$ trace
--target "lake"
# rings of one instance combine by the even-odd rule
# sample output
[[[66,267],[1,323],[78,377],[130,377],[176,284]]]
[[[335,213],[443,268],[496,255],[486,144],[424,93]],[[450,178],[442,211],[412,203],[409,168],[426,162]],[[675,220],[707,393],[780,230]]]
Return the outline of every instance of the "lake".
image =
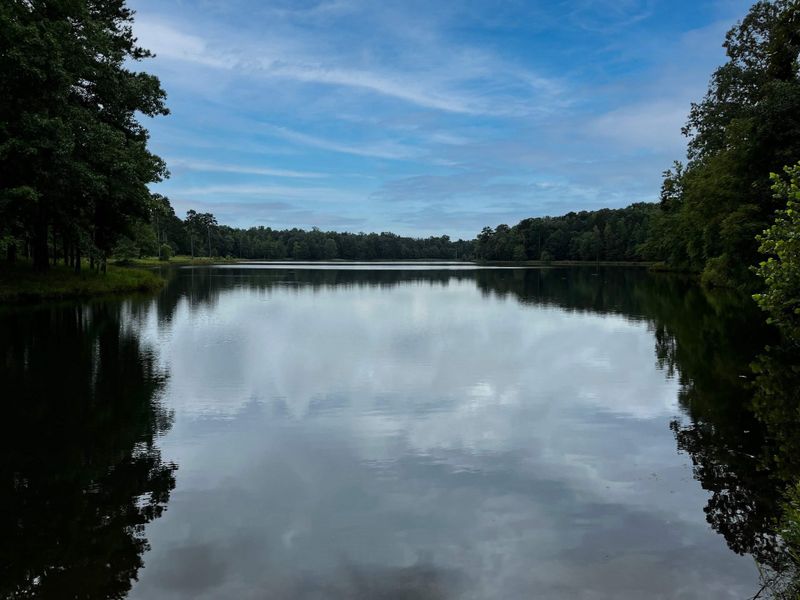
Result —
[[[732,294],[710,294],[688,280],[632,268],[478,268],[464,264],[356,265],[245,264],[169,270],[167,287],[156,296],[6,309],[0,315],[4,381],[0,553],[0,596],[58,598],[413,598],[680,599],[751,598],[760,588],[758,568],[780,551],[769,528],[776,510],[774,471],[761,470],[766,432],[751,406],[751,365],[771,335],[753,324],[764,320],[749,300]]]

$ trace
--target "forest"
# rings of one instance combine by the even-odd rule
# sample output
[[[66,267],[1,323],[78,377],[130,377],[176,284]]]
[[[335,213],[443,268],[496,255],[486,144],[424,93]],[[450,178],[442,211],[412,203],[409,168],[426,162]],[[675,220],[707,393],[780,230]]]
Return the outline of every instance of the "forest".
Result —
[[[356,233],[298,229],[278,230],[262,226],[245,229],[219,225],[214,214],[189,210],[184,220],[177,216],[168,199],[159,195],[153,195],[150,220],[139,222],[133,230],[121,236],[113,250],[115,257],[134,258],[142,256],[157,256],[165,260],[175,254],[194,256],[265,259],[325,260],[336,259],[359,260],[392,259],[471,259],[474,254],[474,242],[461,240],[453,241],[447,236],[423,238],[404,237],[391,233]]]
[[[166,163],[148,149],[149,133],[139,119],[167,115],[166,96],[157,77],[131,68],[152,54],[138,46],[132,32],[133,12],[120,2],[4,2],[0,8],[0,85],[5,92],[0,97],[0,247],[8,262],[25,256],[38,271],[60,261],[76,269],[104,270],[108,258],[126,259],[145,256],[167,259],[173,254],[254,259],[448,259],[492,261],[661,261],[667,269],[695,272],[709,285],[759,291],[758,264],[781,248],[761,239],[792,197],[790,188],[776,194],[775,185],[789,186],[787,170],[800,161],[800,8],[793,0],[758,1],[723,40],[728,59],[712,74],[706,95],[691,106],[683,132],[687,138],[687,159],[665,170],[659,203],[634,203],[626,208],[573,212],[562,216],[527,218],[512,226],[485,227],[473,240],[452,240],[446,235],[421,239],[386,233],[360,233],[262,227],[242,229],[218,223],[214,215],[191,210],[183,217],[177,216],[168,198],[150,192],[150,186],[169,176]],[[779,232],[785,237],[792,235],[791,222]]]
[[[649,203],[638,203],[622,209],[604,209],[593,211],[572,212],[560,217],[527,218],[514,226],[500,225],[493,229],[485,227],[477,237],[475,252],[476,258],[484,260],[521,261],[527,260],[622,261],[644,261],[643,245],[647,241],[651,221],[658,211],[658,205]]]
[[[651,220],[658,210],[656,204],[641,203],[622,209],[573,212],[563,216],[526,219],[512,227],[505,225],[484,229],[475,240],[452,240],[447,236],[420,238],[403,237],[392,233],[354,233],[300,229],[278,230],[263,226],[243,229],[218,224],[214,214],[189,211],[183,220],[177,216],[167,198],[154,194],[150,222],[140,222],[129,235],[122,236],[114,249],[114,256],[130,258],[145,256],[169,257],[175,254],[194,256],[229,257],[249,259],[348,260],[401,259],[434,259],[508,261],[530,260],[635,261],[645,260],[642,250]]]

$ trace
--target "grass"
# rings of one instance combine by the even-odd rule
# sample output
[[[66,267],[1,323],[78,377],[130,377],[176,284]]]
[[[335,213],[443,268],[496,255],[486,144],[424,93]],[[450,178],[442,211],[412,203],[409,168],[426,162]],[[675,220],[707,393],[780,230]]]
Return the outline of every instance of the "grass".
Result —
[[[236,262],[237,259],[226,258],[222,257],[193,257],[185,255],[172,256],[168,261],[159,260],[157,257],[147,257],[132,259],[125,262],[125,265],[141,267],[156,267],[174,265],[172,266],[187,265],[203,265]]]
[[[656,272],[666,272],[679,273],[699,275],[700,274],[696,271],[682,267],[677,267],[669,265],[664,262],[657,262],[650,265],[650,270]]]
[[[0,268],[0,303],[16,303],[73,298],[156,290],[163,286],[164,280],[153,271],[109,265],[106,275],[84,269],[78,275],[71,269],[62,265],[52,266],[45,272],[34,271],[30,263],[20,262],[14,265],[3,264]]]

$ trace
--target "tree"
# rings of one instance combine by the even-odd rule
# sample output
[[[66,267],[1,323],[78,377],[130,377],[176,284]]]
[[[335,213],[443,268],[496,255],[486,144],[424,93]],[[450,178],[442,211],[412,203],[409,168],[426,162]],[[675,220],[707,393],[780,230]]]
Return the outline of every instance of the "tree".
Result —
[[[778,212],[773,224],[758,237],[760,244],[759,251],[769,256],[754,270],[764,280],[765,290],[754,296],[760,307],[770,314],[770,320],[778,325],[791,338],[800,343],[800,163],[794,166],[784,168],[789,180],[785,180],[776,174],[772,174],[773,188],[776,197],[786,202],[786,208]]]
[[[335,240],[329,237],[325,241],[323,250],[324,254],[324,258],[328,259],[332,259],[337,257],[338,251]]]
[[[152,117],[167,114],[165,95],[156,76],[130,70],[130,65],[150,56],[148,51],[138,46],[132,32],[133,13],[122,0],[8,0],[0,4],[0,128],[0,217],[18,221],[25,237],[30,240],[35,267],[47,269],[50,252],[49,240],[62,239],[65,262],[69,254],[78,265],[81,252],[97,253],[103,263],[108,252],[135,219],[146,218],[149,198],[148,184],[168,175],[163,161],[147,150],[148,132],[137,120],[137,113]]]
[[[217,227],[217,221],[213,214],[209,213],[198,213],[193,210],[188,210],[185,222],[185,227],[190,239],[192,257],[194,257],[194,239],[200,240],[205,239],[207,246],[207,256],[212,256],[211,245],[211,231]]]
[[[673,266],[703,271],[704,281],[715,285],[749,286],[753,283],[747,266],[757,261],[756,235],[768,225],[777,206],[771,195],[768,174],[800,159],[800,5],[794,0],[762,0],[754,4],[745,18],[727,34],[724,45],[729,60],[713,73],[705,98],[692,106],[683,132],[688,138],[688,164],[684,167],[678,163],[665,173],[662,191],[661,208],[665,216],[651,232],[660,239],[649,244],[650,249],[660,249]]]

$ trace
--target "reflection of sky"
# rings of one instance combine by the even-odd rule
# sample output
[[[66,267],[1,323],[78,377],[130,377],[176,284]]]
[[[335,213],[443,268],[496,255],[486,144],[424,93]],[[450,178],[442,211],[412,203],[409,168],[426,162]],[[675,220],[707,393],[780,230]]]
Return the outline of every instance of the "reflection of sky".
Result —
[[[192,309],[182,302],[170,324],[143,328],[171,373],[165,401],[176,411],[175,427],[162,442],[164,457],[179,463],[178,484],[165,516],[147,529],[152,546],[133,598],[395,597],[391,593],[405,590],[415,598],[744,598],[757,578],[749,561],[732,555],[704,521],[704,498],[684,457],[678,456],[668,422],[676,412],[677,383],[656,369],[652,335],[645,326],[620,317],[570,313],[482,295],[472,281],[452,282],[445,286],[413,281],[395,288],[275,286],[270,292],[237,289],[221,293],[217,304]]]

